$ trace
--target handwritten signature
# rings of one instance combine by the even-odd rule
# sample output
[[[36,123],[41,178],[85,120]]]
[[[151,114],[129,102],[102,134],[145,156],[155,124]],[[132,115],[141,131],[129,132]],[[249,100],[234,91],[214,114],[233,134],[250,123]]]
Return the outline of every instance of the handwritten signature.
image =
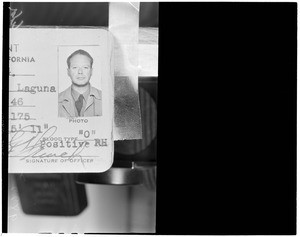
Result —
[[[42,146],[42,140],[51,138],[55,134],[57,130],[56,126],[49,127],[44,133],[38,133],[32,136],[32,133],[25,132],[27,131],[25,130],[33,126],[32,125],[28,125],[19,130],[14,133],[9,142],[9,146],[8,153],[9,151],[9,156],[14,157],[20,157],[20,160],[23,160],[27,158],[41,158],[57,157],[69,159],[76,158],[80,158],[82,163],[84,164],[82,159],[81,152],[84,150],[85,146],[79,146],[70,154],[67,152],[62,152],[58,154],[53,152],[47,153],[44,146]]]
[[[17,25],[16,19],[20,16],[21,16],[23,12],[22,11],[18,12],[18,9],[14,9],[9,7],[10,11],[10,27],[12,28],[16,28],[20,27],[23,23],[23,20]]]

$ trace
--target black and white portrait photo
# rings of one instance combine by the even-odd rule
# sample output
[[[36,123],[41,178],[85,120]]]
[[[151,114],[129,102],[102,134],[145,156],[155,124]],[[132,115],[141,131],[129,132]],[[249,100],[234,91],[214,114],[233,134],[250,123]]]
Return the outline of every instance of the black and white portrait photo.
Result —
[[[70,54],[66,61],[67,67],[67,75],[71,80],[71,84],[68,88],[63,91],[59,93],[58,102],[58,109],[59,117],[83,117],[102,116],[102,92],[98,89],[92,86],[90,82],[93,75],[93,63],[94,59],[88,52],[82,49],[79,49]]]

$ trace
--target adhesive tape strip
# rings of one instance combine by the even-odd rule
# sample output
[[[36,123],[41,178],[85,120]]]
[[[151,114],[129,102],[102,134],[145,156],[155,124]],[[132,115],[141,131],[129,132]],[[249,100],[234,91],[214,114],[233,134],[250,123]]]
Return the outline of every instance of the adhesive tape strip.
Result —
[[[138,92],[138,52],[139,20],[139,2],[111,2],[109,6],[109,29],[114,38],[114,55],[115,71],[114,69],[115,77],[115,103],[114,136],[114,140],[142,139],[142,135],[141,116]]]

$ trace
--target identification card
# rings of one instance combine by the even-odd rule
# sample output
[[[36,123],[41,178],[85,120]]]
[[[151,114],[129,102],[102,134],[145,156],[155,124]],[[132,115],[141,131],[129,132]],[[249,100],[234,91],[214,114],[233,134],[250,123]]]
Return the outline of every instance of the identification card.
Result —
[[[106,29],[92,28],[10,28],[9,87],[9,173],[66,173],[103,172],[109,169],[113,162],[113,119],[114,107],[113,42],[111,34]]]

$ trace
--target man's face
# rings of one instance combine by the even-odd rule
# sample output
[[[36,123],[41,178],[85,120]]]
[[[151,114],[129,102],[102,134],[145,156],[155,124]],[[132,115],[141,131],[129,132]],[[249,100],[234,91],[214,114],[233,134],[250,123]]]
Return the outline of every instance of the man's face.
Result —
[[[72,83],[76,85],[77,86],[84,86],[88,84],[90,79],[92,75],[92,71],[90,58],[84,55],[78,54],[77,54],[70,59],[70,66],[68,69],[68,74],[72,81]]]

